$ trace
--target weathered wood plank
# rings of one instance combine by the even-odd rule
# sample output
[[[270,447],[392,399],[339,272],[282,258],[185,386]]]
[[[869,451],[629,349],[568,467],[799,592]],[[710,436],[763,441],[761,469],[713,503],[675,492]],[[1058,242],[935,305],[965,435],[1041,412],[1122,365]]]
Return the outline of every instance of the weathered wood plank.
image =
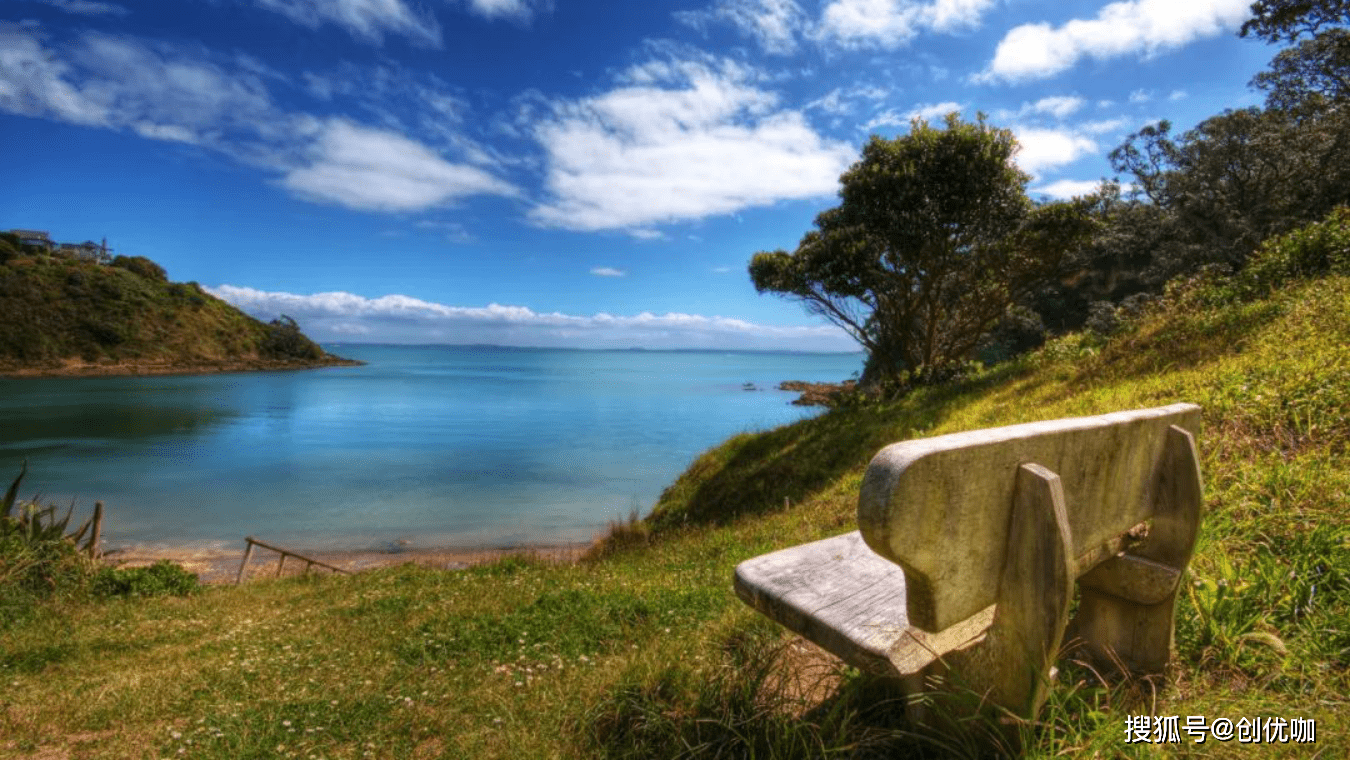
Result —
[[[905,568],[907,622],[932,633],[971,617],[996,602],[1018,467],[1029,462],[1037,464],[1060,476],[1075,557],[1108,558],[1108,547],[1133,526],[1153,515],[1162,471],[1171,462],[1164,454],[1171,425],[1195,432],[1200,428],[1200,409],[1191,403],[1159,408],[974,431],[903,442],[886,447],[872,460],[862,483],[858,513],[862,536],[873,551]],[[1090,568],[1076,567],[1078,574]]]
[[[753,608],[861,669],[890,674],[890,655],[908,627],[904,574],[900,567],[871,551],[856,531],[843,535],[770,553],[742,562],[736,569],[734,586],[738,595]]]

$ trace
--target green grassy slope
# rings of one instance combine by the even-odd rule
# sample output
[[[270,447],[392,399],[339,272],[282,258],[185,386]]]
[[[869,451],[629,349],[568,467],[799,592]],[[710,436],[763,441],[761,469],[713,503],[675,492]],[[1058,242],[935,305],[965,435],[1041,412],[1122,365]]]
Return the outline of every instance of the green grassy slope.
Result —
[[[326,354],[303,336],[289,345],[275,337],[276,330],[203,291],[196,283],[170,283],[157,266],[145,259],[119,260],[130,265],[103,265],[68,258],[12,255],[0,268],[0,371],[78,364],[205,365],[233,362],[322,361]]]
[[[663,496],[651,520],[622,530],[601,557],[560,567],[517,559],[455,573],[405,567],[345,577],[315,577],[212,589],[186,599],[47,604],[0,632],[0,755],[16,756],[261,758],[660,757],[939,757],[971,751],[980,723],[946,734],[911,734],[887,685],[813,653],[738,602],[731,590],[731,568],[749,556],[852,529],[857,488],[868,459],[885,442],[961,430],[1188,401],[1206,410],[1200,443],[1208,513],[1179,605],[1176,667],[1162,683],[1104,684],[1090,671],[1065,661],[1040,725],[1025,728],[1028,756],[1342,757],[1350,754],[1350,343],[1350,276],[1293,285],[1255,302],[1219,299],[1204,289],[1179,289],[1169,302],[1109,341],[1076,334],[955,387],[924,390],[893,404],[837,411],[768,433],[738,436],[702,455]],[[1159,747],[1123,743],[1126,714],[1316,719],[1316,744],[1176,744]]]

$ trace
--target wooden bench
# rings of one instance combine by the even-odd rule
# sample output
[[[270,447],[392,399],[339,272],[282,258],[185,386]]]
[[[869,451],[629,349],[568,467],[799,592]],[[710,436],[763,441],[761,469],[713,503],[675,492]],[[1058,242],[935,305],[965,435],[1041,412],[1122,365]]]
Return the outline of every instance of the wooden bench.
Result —
[[[1033,718],[1044,700],[1055,659],[1066,636],[1079,641],[1093,658],[1137,674],[1161,673],[1170,658],[1177,583],[1190,558],[1200,522],[1203,491],[1194,441],[1201,419],[1197,405],[1177,404],[1158,408],[973,431],[903,442],[884,447],[872,460],[862,481],[858,511],[859,531],[767,554],[741,563],[735,573],[735,591],[752,607],[858,667],[902,679],[909,690],[925,690],[944,680],[1023,717]],[[1080,603],[1071,626],[1068,618],[1076,584]]]

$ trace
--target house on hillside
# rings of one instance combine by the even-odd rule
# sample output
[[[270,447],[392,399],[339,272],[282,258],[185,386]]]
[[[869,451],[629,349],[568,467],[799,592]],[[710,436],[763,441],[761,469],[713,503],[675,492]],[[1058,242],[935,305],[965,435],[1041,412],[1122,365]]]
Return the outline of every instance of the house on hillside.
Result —
[[[57,246],[51,239],[48,232],[43,231],[20,229],[12,229],[8,232],[18,237],[23,244],[33,246],[39,247],[49,252]]]
[[[56,253],[64,255],[87,261],[99,263],[108,263],[110,259],[105,238],[101,244],[93,241],[87,241],[78,244],[72,243],[60,243]]]

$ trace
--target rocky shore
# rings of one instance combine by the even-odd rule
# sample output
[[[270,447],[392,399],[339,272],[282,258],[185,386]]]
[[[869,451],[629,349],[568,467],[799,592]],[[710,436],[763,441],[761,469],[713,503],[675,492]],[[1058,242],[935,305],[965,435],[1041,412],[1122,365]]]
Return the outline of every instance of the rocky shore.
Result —
[[[836,399],[839,395],[853,390],[856,386],[856,382],[851,379],[840,383],[815,383],[803,381],[784,381],[777,386],[781,390],[797,392],[802,394],[791,403],[795,405],[808,406],[833,406]]]

